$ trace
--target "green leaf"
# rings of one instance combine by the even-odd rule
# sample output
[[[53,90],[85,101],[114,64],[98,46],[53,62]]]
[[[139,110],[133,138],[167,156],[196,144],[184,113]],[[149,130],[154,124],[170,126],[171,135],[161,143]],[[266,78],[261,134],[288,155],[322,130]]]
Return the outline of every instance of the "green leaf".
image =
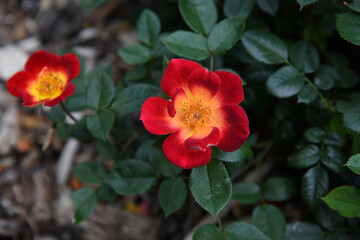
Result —
[[[295,156],[293,162],[291,162],[291,166],[297,168],[306,168],[311,166],[317,163],[320,159],[320,152],[319,148],[315,145],[305,145]]]
[[[337,148],[329,146],[328,145],[325,149],[325,150],[321,155],[321,160],[324,165],[336,173],[339,173],[337,174],[344,172],[345,169],[344,166],[343,166],[346,160],[346,158],[343,152]]]
[[[307,104],[312,102],[316,99],[317,95],[317,91],[311,86],[307,84],[300,90],[300,91],[298,95],[298,103],[303,103]]]
[[[106,108],[110,103],[114,95],[114,88],[112,80],[110,76],[105,73],[101,73],[101,74],[98,79],[95,79],[91,82],[87,91],[86,98],[88,107],[95,111],[98,111]]]
[[[275,15],[279,8],[280,2],[279,0],[257,0],[257,3],[260,9],[265,12],[271,15],[275,16]]]
[[[284,236],[283,240],[322,240],[324,239],[324,235],[320,227],[312,223],[304,222],[300,221],[291,224],[287,224],[285,236]]]
[[[187,194],[187,188],[185,182],[180,178],[174,178],[170,179],[167,179],[162,182],[159,189],[159,202],[161,207],[164,211],[165,213],[165,217],[166,217],[182,208],[185,202]]]
[[[302,8],[306,6],[314,3],[318,1],[319,0],[296,0],[297,2],[300,6],[300,10],[302,10]]]
[[[223,151],[218,148],[212,148],[212,158],[223,161],[228,162],[238,162],[242,161],[247,157],[253,153],[251,149],[249,144],[246,141],[240,148],[232,152],[227,152]]]
[[[148,45],[152,45],[155,42],[159,35],[161,30],[161,25],[159,17],[152,11],[148,9],[145,9],[141,14],[137,22],[136,27],[137,33],[140,40],[144,43]]]
[[[94,162],[86,162],[77,165],[73,168],[74,172],[81,182],[91,184],[99,184],[102,182],[103,178],[106,173],[105,169],[99,164]]]
[[[128,84],[130,83],[131,84],[140,80],[144,78],[145,78],[146,75],[148,71],[147,67],[144,65],[139,65],[134,68],[126,72],[126,73],[124,77],[125,82]]]
[[[217,9],[214,1],[204,0],[179,0],[179,9],[182,16],[186,23],[190,28],[196,32],[203,34],[208,34],[213,27],[217,21]]]
[[[360,154],[356,154],[358,155],[355,155],[349,158],[348,162],[346,164],[347,167],[355,173],[359,175],[360,175]]]
[[[229,240],[240,240],[238,239],[245,240],[271,240],[266,236],[256,227],[255,226],[248,223],[242,222],[232,222],[232,223],[225,227],[226,239]]]
[[[357,12],[360,12],[360,2],[357,0],[353,1],[352,3],[346,2],[346,6],[353,10]],[[345,5],[345,2],[344,3]]]
[[[197,229],[196,230],[192,238],[192,240],[224,240],[224,238],[219,228],[214,225],[210,224],[205,224],[207,225],[203,225]]]
[[[207,48],[207,43],[205,37],[199,34],[188,31],[179,30],[174,32],[166,37],[162,39],[163,42],[167,47],[170,51],[179,56],[188,58],[200,61],[209,57],[210,53]],[[211,2],[213,1],[208,1]]]
[[[349,88],[355,86],[358,81],[359,81],[359,77],[355,71],[348,69],[346,69],[339,72],[340,79],[339,80],[339,86],[342,88]]]
[[[344,126],[349,129],[357,132],[360,133],[360,104],[354,104],[351,108],[347,109],[344,114]]]
[[[252,216],[252,221],[254,225],[258,228],[267,236],[272,240],[282,240],[284,234],[286,229],[286,223],[285,218],[282,212],[276,207],[272,205],[268,204],[264,204],[264,205],[259,206],[253,211]]]
[[[115,191],[108,185],[106,184],[102,184],[98,189],[98,197],[102,200],[111,203],[115,201],[117,195]]]
[[[56,123],[60,123],[64,121],[65,121],[66,117],[66,116],[63,110],[58,107],[52,107],[49,113],[49,116],[50,120]]]
[[[56,127],[56,132],[58,137],[64,141],[65,141],[70,137],[71,133],[71,126],[68,124],[58,124]]]
[[[109,160],[114,160],[116,159],[116,155],[117,151],[115,145],[109,141],[107,140],[97,139],[96,143],[97,149],[99,153],[104,159]]]
[[[329,189],[329,177],[326,171],[322,168],[318,166],[319,167],[314,167],[308,170],[306,174],[304,176],[302,182],[301,188],[301,192],[303,197],[307,203],[312,209],[316,209],[318,207],[319,203],[319,199],[327,193]]]
[[[341,147],[345,145],[345,141],[342,136],[335,132],[327,132],[327,134],[325,136],[324,143],[327,145],[337,147]]]
[[[266,200],[274,202],[279,201],[284,201],[289,199],[295,195],[296,193],[296,187],[293,181],[283,177],[273,177],[266,180],[263,186],[263,193],[264,197]]]
[[[195,199],[199,204],[202,207],[215,217],[228,202],[231,196],[232,190],[231,181],[228,174],[226,169],[222,163],[216,159],[212,159],[209,164],[199,167],[193,169],[191,174],[190,181],[190,189]]]
[[[222,55],[232,48],[239,39],[244,30],[245,26],[245,17],[231,17],[224,20],[215,25],[215,26],[211,31],[208,38],[208,49],[216,55]]]
[[[224,12],[227,17],[242,16],[249,16],[253,9],[255,5],[255,0],[225,0],[224,5]]]
[[[290,97],[296,94],[301,90],[305,83],[305,81],[304,76],[300,75],[300,72],[296,69],[292,67],[288,66],[285,66],[278,70],[273,74],[271,75],[267,81],[267,86],[270,91],[276,96],[282,98]]]
[[[139,44],[132,44],[120,49],[118,52],[119,56],[126,62],[130,64],[142,64],[148,62],[151,58],[151,56],[149,48],[143,45]]]
[[[81,4],[82,10],[84,14],[87,14],[92,10],[98,7],[99,7],[108,1],[109,0],[81,0]]]
[[[86,219],[92,213],[95,208],[97,204],[97,197],[96,193],[93,189],[87,188],[83,188],[76,191],[71,194],[71,199],[73,200],[74,204],[77,208],[76,212],[75,213],[75,223],[78,223]]]
[[[114,113],[108,110],[103,110],[98,113],[93,115],[91,115],[87,116],[86,121],[87,128],[94,137],[103,139],[104,140],[109,133],[113,125],[115,119],[114,117]]]
[[[293,64],[301,71],[305,72],[306,73],[311,73],[315,71],[319,68],[320,64],[320,58],[319,53],[315,46],[311,43],[307,41],[303,40],[301,40],[292,45],[292,46],[290,50],[290,59]]]
[[[111,107],[114,111],[124,114],[132,112],[139,111],[142,105],[145,101],[147,98],[155,96],[161,91],[161,89],[157,87],[147,84],[139,83],[141,84],[135,84],[122,90],[115,98],[115,99]]]
[[[318,70],[316,73],[315,80],[315,85],[316,85],[321,89],[325,90],[329,90],[334,87],[335,83],[335,80],[338,76],[337,72],[331,66],[327,65],[322,65]]]
[[[360,33],[359,35],[360,29],[360,15],[359,13],[351,12],[347,12],[349,13],[336,14],[336,26],[337,30],[342,37],[347,41],[356,45],[360,45]]]
[[[108,64],[100,64],[95,66],[84,78],[82,82],[86,90],[88,86],[89,86],[91,82],[97,79],[98,79],[99,75],[103,74],[101,73],[107,73],[105,74],[111,75],[112,73],[112,69],[111,65],[107,63]]]
[[[288,55],[288,51],[287,47],[283,41],[277,36],[267,31],[255,30],[248,30],[242,35],[241,39],[244,46],[251,56],[260,61],[269,64],[278,64],[283,63],[287,59]]]
[[[360,217],[360,189],[357,188],[353,186],[343,186],[336,188],[324,197],[321,199],[323,200],[328,204],[330,208],[337,211],[342,215],[346,217]]]
[[[314,128],[310,128],[305,131],[304,135],[307,140],[313,143],[321,143],[323,140],[325,135],[325,131],[322,129],[318,127],[312,127]]]
[[[163,72],[164,72],[170,60],[165,56],[167,55],[164,55],[163,60]]]
[[[119,162],[111,172],[104,177],[104,182],[108,184],[113,190],[119,194],[126,195],[134,195],[146,192],[148,190],[154,186],[156,181],[156,173],[154,169],[148,164],[142,161],[136,160],[124,160]]]
[[[232,194],[232,199],[233,199],[238,202],[246,204],[254,203],[258,202],[261,198],[261,190],[258,184],[257,184],[253,182],[243,182],[241,183],[237,183],[233,185]]]

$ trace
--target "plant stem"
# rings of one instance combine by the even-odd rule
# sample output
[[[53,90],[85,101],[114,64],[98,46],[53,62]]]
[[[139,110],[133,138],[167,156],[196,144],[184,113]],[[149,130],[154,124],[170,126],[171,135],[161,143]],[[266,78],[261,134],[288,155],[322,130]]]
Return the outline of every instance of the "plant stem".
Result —
[[[65,113],[75,122],[77,122],[77,121],[67,108],[62,101],[59,102],[60,106]]]
[[[210,71],[212,72],[213,71],[214,61],[214,56],[211,52],[210,59]]]
[[[220,216],[218,214],[216,217],[221,233],[223,230],[223,228]]]

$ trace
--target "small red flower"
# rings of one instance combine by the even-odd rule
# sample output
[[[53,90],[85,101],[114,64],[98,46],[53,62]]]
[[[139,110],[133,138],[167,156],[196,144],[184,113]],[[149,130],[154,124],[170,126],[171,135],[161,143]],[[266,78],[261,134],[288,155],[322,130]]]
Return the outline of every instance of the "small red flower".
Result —
[[[69,81],[73,80],[80,72],[80,64],[76,54],[66,54],[60,57],[52,53],[44,51],[35,51],[29,58],[25,66],[25,70],[18,72],[9,79],[6,84],[7,90],[13,95],[22,99],[25,106],[30,107],[36,106],[44,103],[45,106],[53,106],[57,104],[68,96],[72,95],[75,90],[75,85]]]
[[[146,100],[142,106],[140,120],[142,120],[146,129],[152,134],[161,135],[173,133],[164,142],[162,147],[165,155],[169,161],[178,166],[185,169],[189,169],[200,166],[206,165],[211,159],[211,146],[216,146],[225,151],[230,152],[239,148],[246,140],[249,134],[249,124],[247,116],[244,110],[238,105],[244,98],[241,77],[226,71],[219,71],[211,72],[204,68],[198,63],[186,60],[178,59],[172,59],[169,63],[165,71],[161,82],[161,86],[164,91],[171,99],[169,101],[159,97],[152,97]]]

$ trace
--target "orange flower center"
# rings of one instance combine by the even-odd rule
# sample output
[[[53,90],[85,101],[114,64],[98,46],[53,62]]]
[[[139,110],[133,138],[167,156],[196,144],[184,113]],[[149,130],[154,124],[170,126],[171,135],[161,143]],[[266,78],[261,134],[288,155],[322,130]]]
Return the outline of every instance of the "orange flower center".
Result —
[[[205,103],[202,99],[195,98],[187,102],[185,102],[182,107],[185,125],[191,127],[196,127],[203,126],[210,123],[211,119],[210,120],[212,113],[212,108]]]
[[[63,92],[64,88],[64,82],[60,75],[60,74],[57,73],[47,69],[44,69],[40,74],[35,84],[35,89],[36,89],[38,93],[38,97],[43,98],[47,98],[52,99],[58,97]]]

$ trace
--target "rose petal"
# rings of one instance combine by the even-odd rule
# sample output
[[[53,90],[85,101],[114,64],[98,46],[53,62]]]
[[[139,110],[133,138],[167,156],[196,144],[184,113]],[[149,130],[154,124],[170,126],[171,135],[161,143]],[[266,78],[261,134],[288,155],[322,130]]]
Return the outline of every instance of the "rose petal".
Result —
[[[214,146],[218,144],[220,140],[220,132],[218,128],[214,127],[202,127],[201,129],[197,129],[191,137],[185,140],[184,144],[186,148],[191,149],[196,149],[205,152],[209,146]]]
[[[213,73],[209,71],[205,68],[195,69],[189,76],[188,79],[188,85],[189,89],[194,97],[203,99],[207,101],[209,101],[215,96],[219,89],[220,85],[220,79],[218,75]]]
[[[241,78],[237,75],[230,72],[224,71],[215,71],[214,73],[218,75],[219,76],[221,80],[221,84],[220,85],[219,90],[214,98],[212,105],[215,108],[217,108],[227,104],[239,104],[244,99],[244,95]]]
[[[179,88],[175,90],[174,95],[172,99],[168,101],[168,111],[170,116],[173,117],[175,116],[176,112],[177,109],[182,108],[185,102],[189,101],[189,99],[187,95],[183,89],[181,88]]]
[[[35,51],[29,58],[26,64],[25,65],[25,70],[29,72],[34,74],[36,76],[40,73],[42,69],[46,66],[50,68],[54,68],[57,66],[57,62],[59,58],[58,56],[52,53],[44,51]]]
[[[20,71],[14,75],[7,81],[6,86],[6,87],[10,94],[17,97],[22,98],[26,90],[36,79],[33,74],[30,73],[25,71]]]
[[[189,169],[201,166],[208,164],[211,158],[211,148],[207,148],[207,151],[196,150],[192,150],[185,147],[184,142],[184,138],[182,135],[181,131],[177,131],[168,137],[164,142],[162,148],[165,155],[168,160],[175,165],[180,167],[184,169]]]
[[[171,118],[168,112],[168,101],[162,98],[158,97],[151,97],[146,100],[142,106],[140,120],[142,120],[146,130],[153,134],[160,135],[172,133],[178,130],[182,126],[178,122],[176,118]]]
[[[235,104],[225,105],[215,110],[213,115],[214,117],[212,120],[211,125],[215,126],[220,129],[221,139],[217,145],[221,150],[229,152],[234,151],[242,146],[246,140],[249,134],[249,123],[248,118],[244,110],[240,106]]]
[[[58,66],[56,67],[60,68],[67,73],[67,76],[69,82],[80,74],[80,64],[78,58],[75,54],[71,53],[67,54],[66,54],[60,57],[57,63]]]
[[[201,65],[195,62],[187,60],[181,59],[171,59],[166,68],[163,77],[161,81],[161,87],[167,95],[171,98],[173,98],[173,95],[176,89],[181,88],[183,88],[186,92],[187,88],[187,79],[190,74],[196,69],[201,68]]]

